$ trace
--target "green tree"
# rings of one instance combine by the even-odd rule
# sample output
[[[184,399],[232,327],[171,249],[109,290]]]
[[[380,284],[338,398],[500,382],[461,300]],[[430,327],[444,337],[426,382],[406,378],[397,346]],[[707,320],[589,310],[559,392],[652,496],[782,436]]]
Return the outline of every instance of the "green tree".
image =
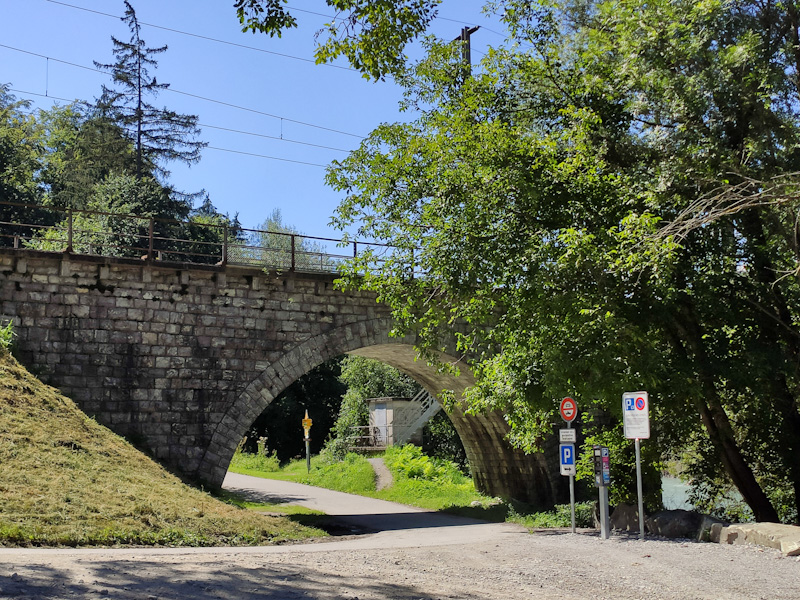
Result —
[[[48,110],[39,111],[38,120],[43,132],[43,157],[40,178],[47,188],[47,204],[60,208],[86,209],[94,186],[111,175],[136,174],[136,159],[132,143],[119,125],[107,119],[94,108],[81,103],[73,103],[65,106],[55,106]]]
[[[129,2],[125,0],[126,13],[122,19],[131,31],[130,41],[124,42],[112,36],[113,52],[116,59],[114,63],[106,64],[95,61],[95,66],[111,73],[114,88],[103,87],[102,95],[98,103],[98,108],[104,116],[123,127],[133,143],[136,155],[136,178],[140,179],[148,174],[148,168],[153,168],[156,174],[167,175],[163,163],[176,160],[189,164],[199,162],[201,155],[201,150],[206,144],[195,139],[200,133],[196,116],[179,114],[166,108],[158,108],[146,99],[150,96],[155,97],[160,91],[168,88],[169,84],[159,83],[155,76],[150,76],[150,70],[157,67],[156,56],[167,51],[167,46],[148,47],[140,35],[140,26],[133,8]]]
[[[232,262],[262,266],[266,269],[287,270],[293,268],[303,271],[315,271],[332,272],[336,270],[337,263],[320,243],[301,234],[297,228],[284,223],[280,209],[275,209],[254,231],[244,232],[239,240],[229,251],[229,257]]]
[[[440,0],[326,0],[327,5],[338,14],[316,34],[324,39],[317,47],[315,54],[318,63],[329,62],[340,56],[345,56],[352,66],[368,78],[382,79],[387,75],[401,74],[405,64],[404,47],[424,32],[435,17]],[[297,26],[297,21],[286,5],[285,0],[235,0],[237,15],[244,31],[259,32],[280,36],[283,30]]]
[[[0,206],[0,220],[7,223],[30,224],[48,224],[53,222],[49,212],[36,207],[43,202],[45,190],[37,176],[42,167],[42,156],[44,151],[42,130],[34,115],[28,113],[30,103],[17,100],[8,90],[8,84],[1,84],[0,89],[0,202],[18,204],[30,206],[13,206],[7,204]],[[34,234],[35,229],[19,226],[3,226],[4,234],[0,239],[0,245],[9,246],[14,245],[14,236],[28,238]]]
[[[647,388],[654,395],[654,438],[663,450],[678,447],[703,427],[716,457],[760,521],[780,518],[771,499],[793,496],[784,518],[795,516],[800,495],[797,390],[798,251],[792,239],[797,208],[793,193],[798,165],[797,12],[793,3],[777,6],[748,2],[508,2],[505,15],[515,39],[532,50],[494,50],[474,77],[465,78],[458,49],[431,44],[429,57],[401,79],[407,90],[404,106],[419,112],[412,123],[380,126],[352,155],[329,171],[329,183],[348,194],[335,216],[340,227],[359,225],[357,236],[393,244],[394,255],[379,258],[366,253],[353,263],[349,284],[372,290],[393,308],[400,330],[415,330],[432,357],[456,319],[472,324],[472,330],[458,339],[462,350],[472,355],[479,384],[469,394],[470,410],[499,409],[506,413],[513,443],[533,451],[550,425],[554,399],[568,394],[619,417],[621,391]],[[770,423],[780,450],[764,452]]]

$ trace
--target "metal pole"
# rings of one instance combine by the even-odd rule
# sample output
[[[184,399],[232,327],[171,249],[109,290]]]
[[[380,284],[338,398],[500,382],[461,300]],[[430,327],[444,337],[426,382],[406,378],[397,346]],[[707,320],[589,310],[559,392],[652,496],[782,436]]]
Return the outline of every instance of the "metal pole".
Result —
[[[221,259],[222,265],[226,265],[228,258],[228,228],[227,224],[224,228],[223,242],[222,251],[222,255]]]
[[[645,538],[643,501],[643,491],[641,467],[640,446],[640,439],[635,437],[635,453],[637,482],[638,506],[639,520],[639,539],[642,540]]]
[[[570,474],[569,477],[570,501],[571,515],[571,530],[574,535],[576,533],[575,504],[574,476],[574,475]],[[571,421],[567,421],[567,429],[571,429]]]
[[[73,212],[71,208],[68,212],[68,240],[66,252],[71,253],[73,250]]]
[[[599,486],[600,504],[601,534],[601,539],[609,539],[609,517],[608,494],[608,486],[604,485]]]
[[[575,500],[574,479],[574,475],[570,475],[569,478],[570,495],[571,513],[571,529],[573,534],[576,533],[575,507]]]
[[[149,222],[148,237],[148,247],[147,260],[153,260],[154,240],[154,219],[150,218]]]
[[[307,473],[311,474],[310,473],[310,438],[306,436],[305,441],[306,455]]]

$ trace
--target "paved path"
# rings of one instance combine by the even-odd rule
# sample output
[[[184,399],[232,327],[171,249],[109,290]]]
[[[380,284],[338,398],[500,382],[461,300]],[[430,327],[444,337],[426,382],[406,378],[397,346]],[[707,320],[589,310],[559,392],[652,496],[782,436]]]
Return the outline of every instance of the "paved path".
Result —
[[[354,539],[326,542],[325,547],[335,544],[339,547],[354,549],[381,548],[478,543],[507,536],[517,536],[524,533],[524,529],[515,525],[492,523],[429,511],[401,504],[289,482],[265,479],[236,474],[228,473],[223,484],[225,489],[242,494],[254,501],[291,503],[318,510],[335,517],[336,521],[350,527],[354,533],[375,533]]]

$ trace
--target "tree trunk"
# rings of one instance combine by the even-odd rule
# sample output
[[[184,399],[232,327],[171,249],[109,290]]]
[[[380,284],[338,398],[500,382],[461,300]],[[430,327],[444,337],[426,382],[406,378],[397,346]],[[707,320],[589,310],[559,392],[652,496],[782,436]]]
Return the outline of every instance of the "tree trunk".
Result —
[[[764,345],[780,349],[785,365],[798,365],[800,361],[800,334],[795,326],[792,312],[779,282],[774,281],[777,270],[768,251],[767,235],[761,214],[754,209],[742,213],[739,220],[742,231],[747,239],[747,247],[752,257],[752,275],[763,292],[764,301],[754,316]],[[800,416],[796,396],[787,380],[787,375],[780,364],[776,364],[775,369],[780,372],[775,376],[773,385],[767,387],[772,391],[771,400],[780,415],[777,440],[777,451],[782,457],[793,485],[796,506],[800,517]],[[751,303],[753,298],[746,297]]]
[[[736,442],[732,426],[716,389],[714,372],[704,346],[701,328],[695,317],[692,307],[686,303],[681,307],[679,319],[673,319],[669,327],[677,350],[695,367],[702,386],[702,397],[696,397],[694,401],[710,439],[717,451],[723,466],[734,484],[752,510],[757,521],[768,522],[779,522],[778,514],[756,479],[752,470],[745,460]]]

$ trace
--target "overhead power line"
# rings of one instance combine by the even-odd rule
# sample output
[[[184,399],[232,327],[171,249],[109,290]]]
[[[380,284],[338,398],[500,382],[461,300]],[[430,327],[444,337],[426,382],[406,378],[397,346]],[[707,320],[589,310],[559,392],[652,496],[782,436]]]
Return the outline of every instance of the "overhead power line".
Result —
[[[254,136],[323,149],[341,152],[349,152],[349,150],[331,147],[279,137],[211,125],[199,123],[200,127],[220,130],[240,134]],[[207,146],[206,148],[222,151],[235,153],[289,162],[321,167],[326,166],[319,164],[293,160],[229,149]],[[17,89],[9,88],[9,91],[13,93],[46,98],[67,102],[72,102],[75,100]],[[24,113],[30,115],[36,114],[33,112]]]
[[[331,67],[346,71],[357,72],[355,69],[339,65],[328,63],[318,63],[314,60],[287,54],[271,51],[256,47],[220,39],[167,27],[150,23],[139,21],[141,25],[170,32],[231,46],[281,57],[323,66]],[[44,0],[50,3],[119,20],[120,16],[74,5],[56,0]]]
[[[273,136],[228,128],[206,124],[198,123],[199,127],[214,129],[239,134],[252,136],[298,144],[328,150],[340,152],[350,152],[350,150],[332,147],[294,140],[285,137]]]
[[[165,91],[190,97],[240,110],[305,126],[360,139],[364,139],[364,136],[306,122],[230,103],[198,95],[169,88],[165,88]],[[0,43],[0,47],[14,51],[30,55],[82,69],[95,72],[106,75],[107,73],[96,68],[89,67],[37,53],[10,46]]]
[[[292,163],[316,167],[325,168],[327,165],[282,158],[254,153],[210,146],[206,146],[205,150],[208,149],[226,152],[255,157]]]

